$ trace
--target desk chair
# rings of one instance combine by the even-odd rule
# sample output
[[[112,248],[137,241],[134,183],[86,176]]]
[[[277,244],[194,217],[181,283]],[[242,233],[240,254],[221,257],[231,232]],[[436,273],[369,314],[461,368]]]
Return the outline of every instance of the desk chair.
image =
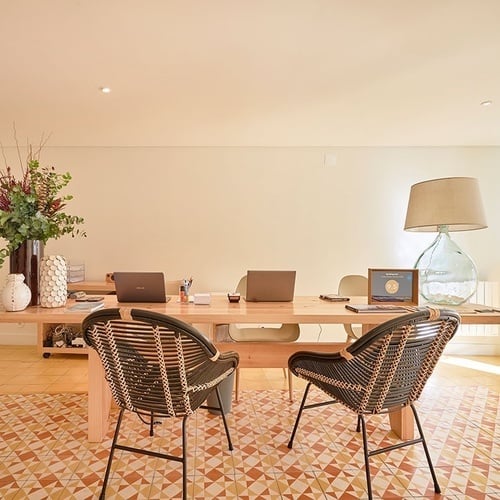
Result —
[[[165,285],[166,291],[166,295],[171,296],[178,296],[179,294],[179,290],[180,286],[184,283],[184,280],[172,280],[170,281],[166,281]]]
[[[236,342],[292,342],[298,340],[300,333],[300,328],[298,324],[283,324],[279,327],[261,327],[239,326],[231,323],[228,327],[228,334],[231,339]],[[287,367],[282,368],[286,378],[288,374],[289,398],[290,402],[293,402],[293,382],[290,371],[287,372]],[[243,297],[246,293],[246,288],[247,278],[245,274],[240,280],[236,289]],[[235,400],[238,401],[239,393],[239,368],[237,368],[235,378]]]
[[[297,352],[289,358],[289,368],[297,376],[307,380],[307,384],[288,446],[291,450],[303,410],[340,402],[357,416],[357,433],[362,429],[363,446],[368,497],[372,498],[371,480],[369,460],[371,456],[420,443],[424,449],[436,493],[441,492],[414,403],[419,397],[448,341],[453,337],[460,323],[460,317],[453,311],[434,309],[423,309],[388,321],[374,328],[339,353]],[[407,407],[411,407],[419,434],[419,438],[373,450],[368,449],[365,415],[389,413]],[[328,401],[306,405],[306,400],[312,384],[331,397]]]
[[[114,453],[116,449],[148,455],[182,463],[183,499],[186,499],[186,460],[186,420],[199,408],[210,408],[202,405],[215,389],[218,405],[209,409],[220,409],[229,448],[233,449],[218,385],[234,372],[238,364],[238,354],[233,352],[220,353],[206,337],[191,326],[179,320],[152,311],[126,308],[111,308],[97,311],[87,316],[82,325],[85,342],[99,354],[114,401],[120,409],[107,465],[100,498],[104,498]],[[117,444],[124,411],[136,413],[140,420],[149,426],[149,435],[154,436],[154,425],[162,418],[182,417],[182,456],[157,451]]]
[[[346,275],[339,281],[338,292],[339,295],[348,296],[367,296],[368,290],[368,280],[365,276],[359,275]],[[356,326],[352,324],[345,324],[343,325],[347,335],[347,341],[353,341],[359,338],[362,334],[362,330],[361,326]]]

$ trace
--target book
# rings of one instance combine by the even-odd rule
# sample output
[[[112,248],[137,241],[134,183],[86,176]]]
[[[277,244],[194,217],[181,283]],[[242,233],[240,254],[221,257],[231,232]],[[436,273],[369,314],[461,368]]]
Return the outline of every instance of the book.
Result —
[[[104,303],[102,302],[79,302],[69,307],[64,311],[69,312],[85,312],[90,313],[100,309],[104,307]]]
[[[406,313],[414,311],[418,309],[416,307],[406,306],[391,305],[385,304],[386,305],[367,304],[349,304],[345,305],[346,309],[353,311],[357,313],[388,313],[397,312]]]

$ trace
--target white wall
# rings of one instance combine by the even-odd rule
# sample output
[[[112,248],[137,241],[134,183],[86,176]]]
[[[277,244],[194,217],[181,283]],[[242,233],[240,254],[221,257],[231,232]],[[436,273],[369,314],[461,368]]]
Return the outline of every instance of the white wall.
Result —
[[[486,230],[453,234],[454,239],[475,259],[481,280],[500,281],[500,196],[500,147],[398,148],[287,148],[191,147],[181,148],[145,147],[110,148],[44,147],[41,164],[53,164],[59,172],[70,171],[73,178],[67,191],[76,197],[68,206],[68,212],[83,216],[88,237],[84,239],[67,237],[47,243],[46,253],[64,254],[69,260],[85,262],[87,279],[103,280],[106,272],[118,270],[163,270],[169,280],[193,275],[195,291],[225,291],[233,288],[248,268],[288,268],[297,270],[297,294],[307,294],[335,291],[340,277],[348,272],[366,274],[367,267],[412,267],[419,254],[433,239],[433,234],[405,233],[403,227],[410,186],[417,181],[444,176],[473,176],[479,179],[489,226]],[[6,155],[13,168],[17,165],[15,150],[7,148]],[[325,165],[325,153],[336,159],[336,165]]]

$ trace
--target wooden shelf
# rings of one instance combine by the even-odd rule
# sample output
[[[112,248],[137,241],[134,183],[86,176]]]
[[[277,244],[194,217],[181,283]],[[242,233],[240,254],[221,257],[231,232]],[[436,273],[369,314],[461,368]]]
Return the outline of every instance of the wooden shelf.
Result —
[[[70,321],[52,321],[50,322],[38,324],[37,341],[38,351],[44,358],[48,358],[52,354],[88,355],[89,349],[86,347],[51,347],[45,345],[47,337],[52,330],[59,325],[66,325],[80,329],[80,324]],[[66,318],[62,317],[60,318],[63,320]]]

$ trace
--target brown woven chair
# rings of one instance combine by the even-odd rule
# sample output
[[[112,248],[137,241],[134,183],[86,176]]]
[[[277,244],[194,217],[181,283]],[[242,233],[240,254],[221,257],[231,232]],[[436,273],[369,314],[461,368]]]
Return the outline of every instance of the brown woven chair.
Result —
[[[139,453],[183,463],[183,498],[186,498],[186,420],[199,408],[220,409],[230,451],[233,449],[218,385],[235,371],[238,364],[238,354],[233,352],[219,353],[213,344],[194,328],[179,320],[147,310],[114,308],[99,310],[86,317],[83,323],[84,339],[89,346],[98,352],[114,399],[120,409],[106,470],[100,498],[104,498],[115,449]],[[118,444],[119,431],[125,410],[136,413],[142,421],[148,425],[152,437],[155,425],[161,418],[182,417],[182,457]],[[216,390],[218,408],[203,405],[210,393]]]
[[[358,415],[357,431],[362,430],[366,477],[369,498],[372,498],[369,458],[374,455],[418,443],[422,443],[433,480],[435,493],[439,493],[440,489],[414,403],[419,397],[445,346],[455,333],[460,323],[460,317],[452,311],[432,309],[423,309],[386,322],[376,327],[339,353],[297,352],[289,358],[289,368],[295,375],[308,381],[288,445],[291,449],[303,410],[339,402]],[[365,423],[365,415],[387,413],[407,407],[411,407],[419,434],[419,438],[369,451]],[[333,399],[324,402],[306,405],[306,400],[312,383]]]

